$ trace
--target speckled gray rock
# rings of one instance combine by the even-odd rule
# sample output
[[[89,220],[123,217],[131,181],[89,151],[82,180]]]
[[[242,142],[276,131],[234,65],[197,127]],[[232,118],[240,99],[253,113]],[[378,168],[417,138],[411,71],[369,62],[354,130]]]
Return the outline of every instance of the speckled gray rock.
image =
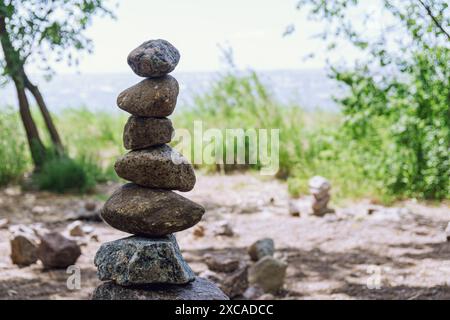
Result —
[[[125,148],[131,150],[141,149],[153,146],[165,144],[170,142],[174,131],[171,120],[167,118],[154,118],[131,116],[128,120],[125,126],[123,136],[123,140]]]
[[[196,277],[194,281],[184,285],[151,285],[135,287],[123,287],[112,282],[106,282],[97,287],[94,292],[92,298],[94,300],[229,300],[227,296],[213,283],[205,279],[198,277]]]
[[[148,117],[165,117],[170,115],[174,110],[176,104],[179,91],[179,85],[175,78],[168,75],[160,78],[150,79],[146,79],[127,89],[120,93],[117,99],[117,104],[119,108],[132,114],[137,116]]]
[[[196,181],[195,174],[192,165],[178,152],[167,145],[163,145],[141,150],[131,151],[117,160],[114,167],[117,174],[124,179],[131,181],[142,186],[152,188],[185,191],[189,191],[193,189]]]
[[[160,238],[145,238],[136,236],[120,239],[102,244],[96,254],[94,262],[98,269],[97,273],[100,280],[104,281],[111,280],[120,285],[133,285],[159,283],[178,284],[185,284],[193,280],[195,276],[191,269],[184,260],[182,256],[175,237],[172,235],[168,235]]]
[[[167,40],[158,39],[156,40],[150,40],[145,42],[130,53],[127,59],[127,61],[132,70],[138,75],[142,77],[158,77],[169,73],[175,69],[180,59],[180,52],[171,44]]]
[[[273,256],[274,254],[274,243],[273,239],[269,238],[266,238],[258,240],[256,242],[251,245],[248,249],[248,253],[252,261],[257,261],[264,257],[265,256]]]
[[[198,223],[201,219],[205,211],[203,207],[180,195],[174,192],[166,190],[144,188],[134,184],[130,183],[118,188],[105,204],[102,210],[101,214],[104,220],[110,225],[116,229],[133,234],[152,237],[162,236],[189,228]]]
[[[262,288],[266,292],[276,292],[282,288],[286,274],[287,264],[280,260],[274,258],[270,256],[265,256],[248,269],[248,280],[251,285],[256,285]]]

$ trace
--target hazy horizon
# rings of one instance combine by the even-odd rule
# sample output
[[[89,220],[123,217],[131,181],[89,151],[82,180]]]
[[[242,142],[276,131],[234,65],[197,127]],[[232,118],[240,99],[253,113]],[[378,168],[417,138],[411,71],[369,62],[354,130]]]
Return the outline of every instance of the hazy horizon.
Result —
[[[320,38],[314,37],[324,28],[324,22],[308,20],[305,12],[296,10],[296,0],[281,1],[273,0],[221,1],[199,0],[188,3],[182,0],[169,0],[164,2],[153,0],[119,1],[119,5],[114,11],[118,19],[95,17],[92,25],[87,28],[86,35],[93,40],[94,48],[93,54],[83,54],[78,67],[70,67],[63,63],[51,63],[58,74],[93,73],[131,72],[126,62],[126,58],[129,52],[146,40],[158,38],[166,39],[179,49],[182,57],[176,70],[186,72],[209,72],[223,69],[224,64],[221,58],[221,48],[232,48],[235,63],[241,70],[250,68],[260,71],[281,70],[314,69],[326,67],[327,57],[333,62],[339,61],[350,62],[358,58],[360,53],[349,45],[338,40],[338,50],[331,57],[327,55],[326,44]],[[27,71],[34,74],[40,73],[39,60],[27,67]],[[294,25],[295,31],[291,36],[282,37],[289,25]],[[376,8],[377,0],[363,5]],[[355,8],[355,16],[362,12]],[[313,52],[315,57],[306,58]],[[384,20],[383,15],[378,20]],[[50,58],[53,52],[48,52]]]

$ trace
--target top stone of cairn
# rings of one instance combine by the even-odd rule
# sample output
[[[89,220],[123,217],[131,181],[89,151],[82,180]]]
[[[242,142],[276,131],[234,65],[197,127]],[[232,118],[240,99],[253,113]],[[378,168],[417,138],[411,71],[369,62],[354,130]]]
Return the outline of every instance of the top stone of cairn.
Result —
[[[180,53],[174,46],[167,41],[162,39],[158,39],[156,40],[150,40],[145,42],[131,52],[128,56],[127,61],[132,70],[139,76],[151,78],[154,77],[159,77],[167,74],[174,70],[178,63],[180,58]]]

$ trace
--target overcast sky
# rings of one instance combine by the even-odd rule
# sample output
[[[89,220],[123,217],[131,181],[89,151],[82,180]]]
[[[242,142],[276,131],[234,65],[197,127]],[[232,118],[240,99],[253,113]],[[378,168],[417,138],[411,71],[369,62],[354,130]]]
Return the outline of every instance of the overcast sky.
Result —
[[[311,37],[319,32],[320,25],[307,20],[304,14],[296,10],[296,0],[290,0],[159,0],[121,0],[116,11],[117,20],[96,18],[88,33],[95,43],[95,54],[84,57],[78,69],[81,73],[116,72],[130,72],[126,62],[126,57],[130,51],[145,40],[157,38],[163,38],[169,41],[179,49],[182,57],[177,71],[217,71],[222,65],[218,45],[233,47],[235,62],[241,68],[252,68],[258,70],[321,68],[325,65],[323,50],[324,43]],[[74,73],[74,69],[61,64],[54,67],[58,73]],[[291,22],[295,24],[296,31],[293,35],[286,37],[281,36]],[[304,57],[313,51],[317,58],[305,61]],[[352,52],[346,52],[347,59],[352,57]]]

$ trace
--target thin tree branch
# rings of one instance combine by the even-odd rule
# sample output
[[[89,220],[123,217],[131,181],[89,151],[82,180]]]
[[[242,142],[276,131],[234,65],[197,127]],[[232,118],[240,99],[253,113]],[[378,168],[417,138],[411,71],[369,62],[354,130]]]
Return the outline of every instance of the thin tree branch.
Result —
[[[444,28],[435,16],[431,10],[432,9],[421,0],[418,0],[418,1],[424,8],[427,12],[427,13],[431,18],[436,26],[442,31],[442,33],[446,35],[449,40],[450,40],[450,35]]]

